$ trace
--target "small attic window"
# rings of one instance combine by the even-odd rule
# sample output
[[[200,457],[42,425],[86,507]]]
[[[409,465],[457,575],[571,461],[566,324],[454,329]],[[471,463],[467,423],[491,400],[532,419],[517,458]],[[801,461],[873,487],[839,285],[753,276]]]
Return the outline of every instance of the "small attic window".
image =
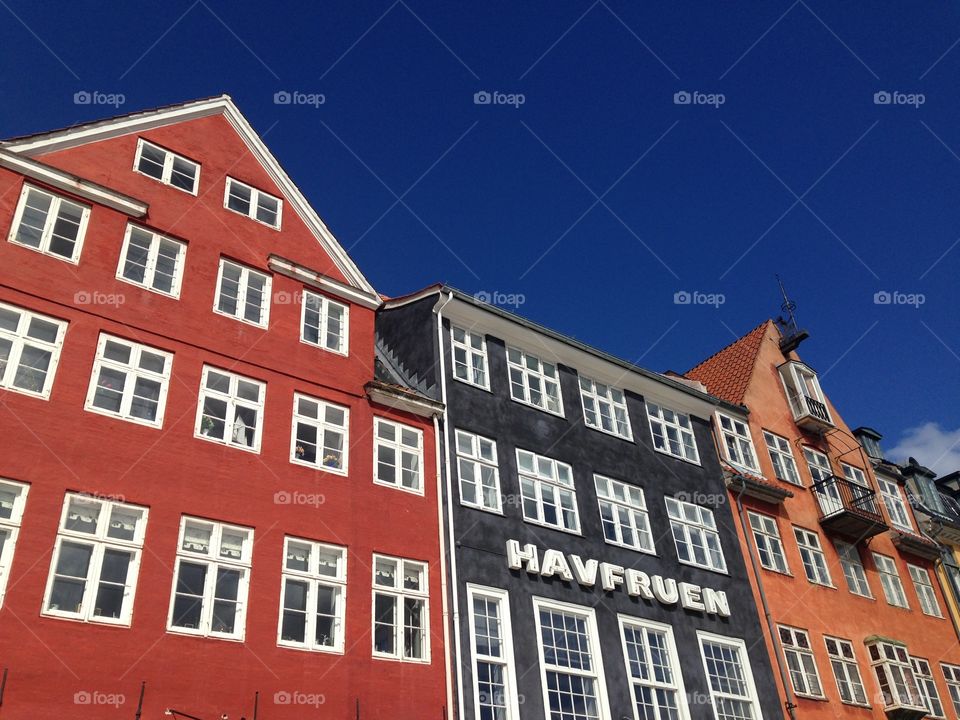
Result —
[[[279,230],[281,222],[282,202],[279,198],[275,197],[233,178],[228,177],[226,183],[224,206],[228,209],[251,218],[275,229]]]
[[[779,370],[795,422],[801,427],[812,430],[821,430],[833,427],[834,425],[816,374],[810,367],[798,361],[789,361],[779,366]]]
[[[160,147],[140,138],[138,142],[134,170],[170,186],[191,194],[196,195],[198,187],[200,171],[200,164]]]

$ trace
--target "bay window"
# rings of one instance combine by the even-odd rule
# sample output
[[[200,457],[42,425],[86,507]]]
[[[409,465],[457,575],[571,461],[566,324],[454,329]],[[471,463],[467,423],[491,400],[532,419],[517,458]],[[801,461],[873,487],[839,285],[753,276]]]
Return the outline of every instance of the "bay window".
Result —
[[[881,690],[884,711],[901,710],[917,710],[926,712],[927,708],[917,682],[906,646],[901,643],[886,640],[872,639],[867,645],[871,663]]]

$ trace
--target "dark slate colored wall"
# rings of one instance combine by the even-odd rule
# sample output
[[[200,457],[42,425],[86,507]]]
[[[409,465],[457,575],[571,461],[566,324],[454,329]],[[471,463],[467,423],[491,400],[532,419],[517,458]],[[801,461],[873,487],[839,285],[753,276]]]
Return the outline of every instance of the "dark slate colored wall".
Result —
[[[379,312],[376,326],[376,335],[402,364],[402,370],[409,375],[416,373],[425,384],[419,389],[440,400],[439,371],[436,325],[433,309],[439,298],[435,293],[422,299],[397,308]]]

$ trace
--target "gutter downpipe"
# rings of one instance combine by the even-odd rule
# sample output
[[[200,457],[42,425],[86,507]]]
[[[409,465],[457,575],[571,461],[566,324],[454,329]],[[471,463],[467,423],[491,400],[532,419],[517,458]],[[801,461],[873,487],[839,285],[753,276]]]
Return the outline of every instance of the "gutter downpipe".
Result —
[[[433,309],[437,319],[437,333],[441,396],[443,406],[443,440],[444,464],[440,464],[440,446],[437,442],[438,515],[441,519],[441,553],[449,546],[450,566],[450,577],[449,584],[453,607],[452,613],[455,655],[457,659],[457,717],[463,719],[465,715],[461,656],[461,645],[459,599],[456,556],[453,523],[452,490],[449,470],[447,466],[450,455],[448,412],[446,406],[447,401],[445,363],[443,336],[442,311],[447,304],[453,300],[453,293],[448,291],[445,300],[442,295]],[[447,592],[443,592],[443,599],[445,619],[444,628],[448,643],[445,661],[447,672],[448,718],[453,720],[454,712],[451,664],[449,649],[449,624],[447,620],[451,614],[447,599]],[[441,486],[442,478],[446,492],[447,530],[448,538],[444,539],[442,530],[443,496]],[[445,579],[445,563],[443,563],[441,572],[442,584]],[[439,428],[436,416],[434,416],[435,430]],[[445,469],[441,475],[441,467]]]
[[[796,720],[796,705],[793,701],[786,671],[783,664],[782,651],[774,624],[756,559],[749,540],[750,534],[747,529],[742,502],[742,495],[746,489],[746,483],[743,478],[739,478],[740,489],[736,496],[738,515],[753,573],[756,580],[766,623],[773,644],[775,659],[786,698],[785,706],[791,720]]]

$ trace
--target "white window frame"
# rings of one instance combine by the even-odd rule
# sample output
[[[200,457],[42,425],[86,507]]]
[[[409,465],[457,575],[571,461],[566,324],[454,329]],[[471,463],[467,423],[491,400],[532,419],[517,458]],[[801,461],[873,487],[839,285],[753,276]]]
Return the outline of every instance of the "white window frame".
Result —
[[[823,550],[819,535],[815,532],[798,526],[793,526],[795,539],[803,562],[805,576],[809,583],[826,587],[834,587],[825,554]],[[804,555],[809,555],[809,559]]]
[[[748,520],[761,566],[765,569],[787,575],[791,575],[776,517],[753,511],[748,511]]]
[[[275,196],[227,175],[223,203],[225,209],[248,218],[274,230],[280,230],[282,226],[282,220],[283,202],[282,198]],[[246,214],[229,206],[230,189],[235,184],[250,191],[250,210]],[[277,201],[276,224],[272,224],[259,219],[257,215],[261,195]]]
[[[940,664],[944,679],[953,708],[955,714],[960,718],[960,665],[941,662]]]
[[[810,698],[821,699],[825,698],[823,686],[810,640],[808,631],[790,626],[778,624],[778,636],[792,688],[797,696]]]
[[[860,671],[853,644],[848,640],[833,636],[823,636],[829,662],[836,684],[841,701],[844,704],[862,707],[869,707],[869,701]],[[863,698],[861,702],[857,700],[858,689]],[[844,700],[844,692],[850,696],[849,700]]]
[[[418,495],[424,495],[424,443],[422,430],[393,420],[374,416],[374,434],[373,451],[374,473],[373,483],[387,487]],[[379,450],[382,446],[394,451],[394,482],[380,478],[380,471]],[[417,462],[417,478],[415,487],[404,485],[403,478],[404,471],[403,460],[404,455],[414,455]],[[415,448],[402,442],[404,431],[413,432],[418,440]],[[392,426],[394,431],[394,439],[390,440],[380,437],[379,432],[381,426]]]
[[[372,580],[371,643],[372,657],[380,659],[421,664],[429,664],[431,655],[431,638],[429,580],[429,568],[426,562],[374,553],[372,565]],[[388,596],[395,599],[394,632],[394,653],[389,653],[376,650],[376,595]],[[422,602],[423,623],[420,629],[422,638],[422,657],[407,656],[404,636],[407,625],[406,599]],[[377,564],[380,560],[396,563],[396,569],[394,573],[395,583],[391,586],[377,583]],[[419,568],[421,589],[415,590],[403,587],[406,570],[408,565]]]
[[[91,210],[90,206],[76,201],[70,198],[24,183],[8,238],[9,242],[21,247],[76,265],[79,261]],[[28,195],[32,192],[51,198],[41,233],[40,242],[37,248],[16,239],[26,207]],[[50,250],[51,239],[60,209],[64,203],[80,208],[80,218],[72,255],[68,257]]]
[[[201,168],[200,163],[148,141],[141,137],[138,142],[133,165],[133,171],[182,192],[196,196],[198,192]],[[139,169],[140,162],[144,146],[148,146],[165,154],[161,179],[157,178]],[[181,188],[171,182],[173,167],[175,160],[194,166],[195,170],[194,181],[192,189]]]
[[[777,479],[799,486],[803,486],[803,484],[789,441],[781,436],[767,430],[763,430],[765,442]],[[784,474],[788,477],[780,477]]]
[[[690,715],[683,678],[682,666],[676,646],[672,626],[665,624],[620,613],[618,617],[621,642],[629,687],[634,720],[639,720],[639,712],[636,701],[636,687],[646,687],[652,689],[655,698],[657,690],[675,694],[676,709],[679,720],[689,720]],[[673,677],[673,683],[656,680],[652,654],[647,633],[661,634],[665,640],[665,658],[661,658],[669,663],[668,667]],[[628,647],[626,634],[627,628],[644,633],[644,643],[643,648],[645,656],[642,660],[647,670],[647,679],[638,678],[633,675],[631,668],[632,660]],[[671,709],[658,706],[654,709],[658,712]]]
[[[479,663],[501,666],[504,681],[505,715],[504,720],[520,720],[518,685],[514,653],[509,594],[506,590],[467,583],[467,600],[473,683],[472,688],[475,718],[481,718],[482,693],[480,689],[479,672]],[[499,618],[499,627],[501,652],[499,656],[480,652],[477,642],[476,625],[475,599],[482,599],[497,606]]]
[[[281,647],[336,654],[344,654],[347,578],[347,548],[293,536],[285,536],[284,541],[281,574],[277,645]],[[305,619],[304,642],[283,638],[284,603],[287,580],[304,584],[308,587],[305,600]],[[317,616],[316,603],[320,586],[334,590],[333,645],[324,645],[316,642],[316,624]],[[299,545],[309,547],[308,568],[304,570],[289,568],[287,564],[291,554],[297,551],[291,545]],[[337,555],[335,573],[331,575],[321,572],[320,555],[325,552]]]
[[[700,466],[699,452],[691,419],[688,414],[675,411],[660,404],[647,400],[645,405],[653,446],[656,451],[667,455]],[[680,452],[674,452],[671,447],[671,443],[677,443]],[[660,436],[662,447],[658,447],[658,431]],[[673,419],[666,418],[668,412]]]
[[[127,626],[131,624],[141,557],[149,510],[145,507],[123,502],[105,499],[78,493],[66,493],[64,499],[41,609],[41,615],[92,623]],[[57,568],[64,543],[88,546],[91,552],[84,582],[84,588],[79,608],[73,611],[50,607],[57,573]],[[130,555],[124,589],[120,617],[114,618],[97,615],[96,601],[101,582],[106,550],[119,551]],[[92,532],[66,528],[73,502],[80,506],[84,505],[99,506],[96,525]],[[133,538],[128,540],[108,536],[112,524],[112,514],[115,510],[138,515],[133,531]],[[111,585],[119,584],[108,580]]]
[[[153,347],[102,332],[99,338],[84,408],[87,411],[130,422],[156,428],[162,428],[174,354]],[[103,369],[124,373],[124,381],[119,412],[112,411],[94,404],[99,386],[99,376]],[[160,388],[154,421],[133,416],[131,412],[137,381],[141,379],[158,383]],[[108,343],[125,347],[130,351],[130,361],[126,363],[106,358],[104,354]],[[164,359],[164,370],[159,373],[139,367],[144,352]]]
[[[572,467],[568,464],[555,459],[526,450],[517,447],[516,454],[518,477],[521,489],[521,501],[523,517],[525,522],[574,534],[581,534],[581,527],[577,502],[577,494]],[[565,508],[573,513],[573,525],[568,524],[564,514],[563,497],[568,497],[571,508]],[[553,505],[558,522],[552,523],[546,519],[545,504]],[[533,495],[524,494],[524,479],[533,485]],[[528,503],[535,503],[536,515],[532,515],[527,512]],[[531,460],[525,463],[522,458],[529,455]],[[533,469],[522,469],[525,464]],[[551,503],[544,502],[552,499]]]
[[[200,384],[194,437],[219,444],[259,454],[263,432],[266,385],[264,382],[210,365],[204,365]],[[224,420],[224,439],[204,434],[204,402],[206,393],[210,393],[212,398],[226,402],[226,416]],[[236,430],[237,407],[255,410],[257,414],[257,423],[254,429],[254,442],[252,446],[233,441],[232,437]],[[228,377],[230,389],[227,393],[207,388],[208,375],[212,372]],[[239,398],[237,389],[240,382],[249,383],[258,387],[258,401]]]
[[[637,486],[595,473],[593,477],[598,500],[598,504],[605,543],[654,555],[657,555],[643,489]],[[624,539],[624,530],[625,526],[633,538],[633,543]],[[607,534],[608,527],[613,530],[613,539]],[[609,518],[604,514],[605,506],[608,510]]]
[[[854,545],[835,538],[834,543],[848,588],[851,593],[866,598],[873,599],[872,589],[870,587],[858,548]]]
[[[923,613],[930,616],[939,618],[943,617],[930,575],[927,569],[910,563],[907,563],[909,573],[914,584],[914,588],[919,600],[920,606]]]
[[[724,574],[728,574],[726,562],[713,511],[696,504],[665,496],[664,498],[679,563],[705,569]],[[697,562],[695,548],[702,548],[705,562]],[[686,553],[690,559],[684,559],[681,549],[682,544],[687,546]],[[719,566],[713,556],[713,552],[719,554]],[[700,540],[695,544],[694,539]],[[691,515],[696,516],[695,520]],[[678,535],[682,535],[682,540]]]
[[[880,699],[884,710],[906,708],[927,711],[913,668],[906,646],[902,644],[883,640],[874,640],[867,645],[870,661],[880,692]],[[880,680],[881,669],[888,683],[890,703],[884,697],[883,684]],[[902,682],[907,696],[902,698],[896,681],[898,677]],[[910,686],[911,681],[916,692],[915,697],[910,697]],[[895,657],[888,656],[888,649]],[[888,678],[894,678],[894,682],[890,683]]]
[[[503,515],[503,501],[499,473],[497,446],[496,441],[472,432],[457,428],[455,432],[455,450],[457,458],[457,472],[460,503],[464,506]],[[495,505],[487,504],[482,475],[485,468],[493,482],[491,490],[495,493],[496,500]],[[464,488],[472,483],[465,476],[464,467],[472,468],[475,501],[468,500]],[[469,452],[464,452],[462,439],[469,443]],[[488,457],[484,457],[484,444],[489,448]]]
[[[803,363],[793,360],[780,365],[779,372],[792,414],[794,421],[810,416],[817,417],[806,401],[807,391],[810,391],[810,397],[824,406],[827,417],[826,422],[833,426],[834,423],[830,409],[822,390],[816,373]]]
[[[874,562],[880,577],[885,599],[889,605],[909,610],[910,606],[896,563],[893,557],[873,551]]]
[[[760,470],[756,452],[748,423],[740,419],[724,413],[716,412],[717,424],[721,442],[726,457],[729,462],[737,467],[759,475]]]
[[[564,410],[559,368],[558,363],[546,363],[538,356],[514,346],[508,345],[506,349],[508,380],[511,400],[563,418]],[[531,398],[531,380],[536,380],[539,387],[540,405]],[[548,390],[551,387],[555,392],[556,409],[551,409],[549,400],[553,397]],[[518,397],[515,393],[515,385],[519,385],[523,395]],[[514,383],[514,373],[520,373],[520,382]],[[519,354],[519,361],[512,359],[510,354]],[[527,363],[536,363],[536,369],[529,368]],[[552,373],[546,372],[545,367],[552,368]]]
[[[142,226],[128,223],[126,230],[115,277],[120,281],[163,296],[179,300],[182,285],[187,247],[186,243]],[[134,232],[139,232],[148,235],[150,239],[144,271],[144,277],[141,282],[128,277],[124,274]],[[168,243],[177,247],[177,254],[175,259],[170,292],[154,287],[160,248],[163,243]]]
[[[892,525],[897,529],[911,533],[915,532],[907,505],[902,494],[899,484],[878,474],[877,479],[879,490]]]
[[[290,463],[344,476],[348,474],[350,444],[349,439],[350,409],[304,393],[294,392],[291,431]],[[316,453],[316,461],[312,463],[299,457],[298,449],[302,446],[298,436],[299,424],[315,428],[317,432]],[[328,433],[339,433],[341,437],[340,458],[341,462],[340,467],[328,464],[328,457],[336,457],[326,455]],[[300,412],[301,401],[317,404],[317,417],[313,418]],[[343,413],[343,426],[326,420],[326,416],[329,409]]]
[[[0,533],[6,533],[6,538],[2,545],[2,551],[0,551],[0,606],[2,608],[13,560],[15,556],[16,545],[30,488],[27,484],[4,478],[0,482],[0,492],[13,494],[13,498],[9,508],[9,517],[0,517]]]
[[[451,339],[452,375],[455,380],[486,390],[490,391],[490,377],[486,338],[484,334],[476,332],[451,324]],[[476,382],[477,361],[479,361],[482,374],[482,382]],[[464,368],[465,376],[461,377],[458,373],[460,367]],[[457,340],[457,333],[463,333],[463,340]],[[458,351],[462,355],[462,359],[458,359]],[[474,344],[477,339],[479,343],[479,348]]]
[[[349,356],[349,305],[335,301],[323,295],[304,289],[302,299],[300,340],[305,344],[325,350],[343,356]],[[327,344],[326,339],[329,333],[330,311],[332,305],[342,310],[341,323],[341,330],[337,338],[337,344],[334,348]],[[306,334],[308,305],[312,302],[317,303],[316,309],[319,324],[317,330],[318,342],[313,342],[307,339]]]
[[[704,631],[697,630],[698,644],[713,708],[714,717],[718,720],[717,701],[723,699],[749,703],[752,717],[762,718],[761,711],[745,641],[739,638],[718,635]],[[733,650],[736,654],[747,695],[734,694],[715,689],[710,678],[709,663],[707,659],[704,646],[704,642]]]
[[[213,313],[250,325],[264,329],[268,329],[271,304],[272,278],[270,274],[243,264],[221,257],[219,265],[213,308]],[[240,278],[238,282],[236,313],[232,314],[219,308],[224,277],[224,269],[228,264],[240,270]],[[264,280],[260,310],[260,322],[255,322],[245,318],[244,309],[247,303],[246,296],[249,289],[249,279],[251,275],[260,275]]]
[[[925,658],[911,656],[910,660],[921,696],[925,700],[927,708],[927,717],[940,719],[947,718],[933,674],[932,667]],[[935,707],[940,709],[935,711]]]
[[[167,621],[167,632],[238,641],[244,641],[248,601],[250,575],[252,568],[252,554],[254,529],[232,524],[183,515],[181,518]],[[201,597],[201,610],[199,628],[190,628],[174,625],[174,613],[180,569],[183,562],[206,566],[204,591]],[[235,627],[232,633],[213,630],[212,625],[217,575],[220,568],[240,572],[236,604]],[[205,552],[197,548],[186,548],[185,532],[188,525],[209,526],[211,535]],[[223,555],[222,539],[225,532],[242,536],[240,558],[230,558]]]
[[[0,340],[8,340],[11,344],[9,356],[3,369],[0,373],[0,389],[19,393],[47,400],[50,396],[68,324],[67,321],[51,317],[19,306],[0,302],[0,309],[14,313],[19,316],[17,327],[13,332],[0,328]],[[45,373],[43,386],[38,392],[13,385],[23,354],[23,350],[26,345],[50,353],[50,360]],[[57,326],[56,339],[52,342],[33,338],[28,335],[33,319]]]
[[[578,379],[584,422],[587,427],[633,442],[633,437],[631,423],[624,391],[611,385],[580,375]],[[609,421],[610,427],[605,427],[605,420]],[[593,423],[589,418],[593,414]]]
[[[532,600],[533,605],[543,702],[545,720],[554,720],[550,707],[547,673],[554,672],[560,675],[577,676],[593,680],[596,691],[596,701],[599,720],[611,720],[601,649],[594,608],[557,601],[533,595]],[[547,665],[545,655],[541,615],[542,610],[550,611],[565,615],[577,616],[584,621],[590,655],[592,662],[592,670],[588,672],[560,665]]]

